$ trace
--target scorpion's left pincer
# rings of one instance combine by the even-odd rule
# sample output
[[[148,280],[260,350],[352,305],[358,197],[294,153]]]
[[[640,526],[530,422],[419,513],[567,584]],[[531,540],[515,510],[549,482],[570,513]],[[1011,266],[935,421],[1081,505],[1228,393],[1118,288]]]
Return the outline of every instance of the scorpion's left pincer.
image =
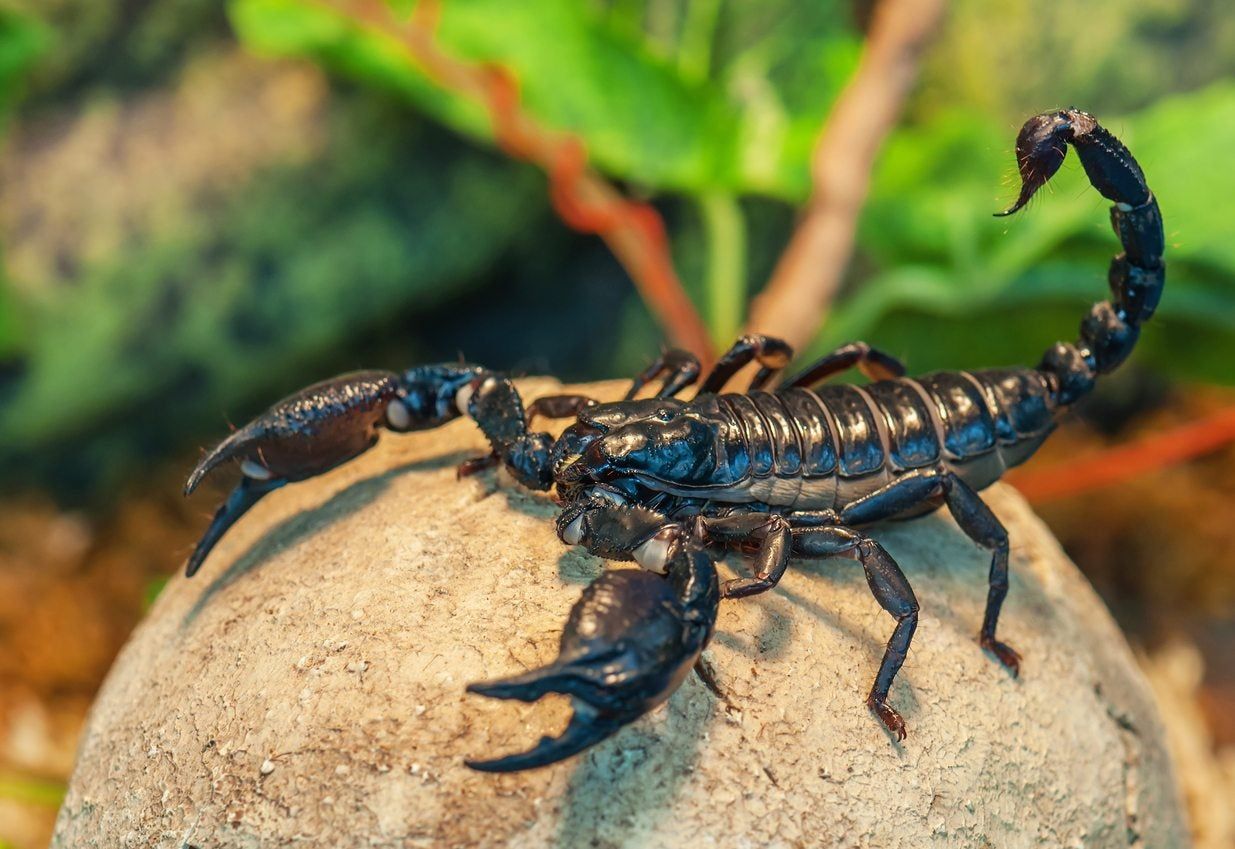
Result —
[[[469,685],[468,691],[491,697],[532,702],[551,692],[572,696],[573,716],[559,737],[543,737],[532,750],[491,760],[467,760],[470,768],[491,772],[513,771],[553,764],[603,740],[668,699],[688,675],[713,632],[720,596],[716,571],[711,557],[700,547],[684,539],[670,558],[665,576],[638,570],[607,571],[588,587],[573,608],[561,639],[559,657],[547,666],[510,678]]]
[[[238,461],[244,477],[217,512],[186,564],[186,575],[193,576],[222,535],[264,495],[284,485],[319,475],[365,452],[376,443],[382,428],[400,432],[435,426],[460,415],[458,393],[477,379],[479,368],[462,364],[422,367],[400,374],[376,370],[353,372],[314,384],[280,401],[206,453],[192,471],[185,486],[185,495],[191,494],[210,473],[228,461]]]

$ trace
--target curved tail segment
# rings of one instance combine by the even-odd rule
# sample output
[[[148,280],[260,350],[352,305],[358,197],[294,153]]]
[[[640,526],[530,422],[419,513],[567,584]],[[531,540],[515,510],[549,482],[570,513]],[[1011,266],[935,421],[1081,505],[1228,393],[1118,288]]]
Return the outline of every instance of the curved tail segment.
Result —
[[[1086,112],[1070,109],[1037,115],[1026,122],[1017,137],[1016,151],[1022,187],[1014,206],[997,215],[1009,215],[1023,208],[1037,190],[1055,174],[1065,158],[1068,143],[1075,149],[1092,185],[1115,205],[1111,209],[1111,222],[1124,250],[1112,260],[1108,277],[1112,299],[1095,304],[1082,321],[1077,343],[1058,343],[1046,352],[1038,368],[1052,380],[1056,405],[1068,406],[1091,391],[1097,376],[1114,370],[1129,356],[1139,336],[1140,325],[1153,315],[1161,296],[1165,281],[1163,224],[1159,208],[1141,169],[1125,146]]]

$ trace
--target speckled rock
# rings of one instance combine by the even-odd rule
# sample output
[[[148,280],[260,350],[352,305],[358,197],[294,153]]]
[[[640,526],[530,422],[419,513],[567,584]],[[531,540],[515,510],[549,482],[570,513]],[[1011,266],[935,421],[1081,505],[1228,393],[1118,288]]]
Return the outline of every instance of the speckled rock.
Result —
[[[921,602],[921,626],[891,698],[908,722],[909,739],[894,744],[862,704],[893,621],[872,600],[860,570],[848,560],[798,562],[775,593],[722,605],[716,638],[706,654],[726,697],[721,701],[693,677],[660,709],[583,756],[531,773],[497,776],[468,771],[462,759],[521,750],[562,725],[568,709],[564,699],[529,706],[466,695],[464,684],[535,666],[552,657],[566,612],[602,562],[561,545],[552,531],[553,502],[491,474],[456,482],[453,466],[482,446],[474,427],[462,421],[431,433],[384,437],[376,450],[320,479],[287,487],[263,500],[218,546],[195,579],[174,578],[113,668],[90,718],[53,844],[57,847],[489,846],[710,847],[1177,847],[1188,839],[1156,708],[1122,637],[1094,593],[1020,498],[1008,488],[992,487],[987,498],[1013,536],[1012,583],[1001,634],[1026,657],[1022,677],[1015,681],[979,650],[974,640],[984,601],[987,560],[944,514],[881,527],[874,533],[904,568]],[[525,397],[552,389],[547,381],[528,381]]]

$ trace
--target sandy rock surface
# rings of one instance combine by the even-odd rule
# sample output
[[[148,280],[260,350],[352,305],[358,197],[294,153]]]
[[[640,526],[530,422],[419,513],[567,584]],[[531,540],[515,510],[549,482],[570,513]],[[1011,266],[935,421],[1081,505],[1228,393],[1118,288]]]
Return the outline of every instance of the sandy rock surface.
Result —
[[[1025,655],[1022,677],[1014,681],[976,646],[988,561],[944,514],[878,528],[874,534],[901,563],[923,608],[913,649],[891,695],[910,728],[906,742],[895,744],[862,705],[893,621],[874,603],[859,568],[846,559],[796,563],[775,593],[723,604],[715,639],[705,655],[727,697],[722,702],[692,676],[668,704],[583,756],[531,773],[497,776],[469,771],[462,759],[521,750],[565,722],[564,699],[529,706],[466,695],[464,684],[536,666],[553,657],[568,609],[603,564],[558,542],[552,530],[553,503],[491,473],[456,483],[453,466],[483,445],[474,426],[462,421],[428,434],[385,436],[376,450],[320,479],[286,487],[258,504],[217,547],[196,579],[173,579],[112,670],[91,714],[53,847],[491,846],[1170,847],[1187,845],[1186,833],[1156,708],[1121,635],[1093,592],[1017,494],[997,485],[987,497],[1013,536],[1012,584],[1001,635]],[[555,389],[549,381],[526,381],[525,399]]]

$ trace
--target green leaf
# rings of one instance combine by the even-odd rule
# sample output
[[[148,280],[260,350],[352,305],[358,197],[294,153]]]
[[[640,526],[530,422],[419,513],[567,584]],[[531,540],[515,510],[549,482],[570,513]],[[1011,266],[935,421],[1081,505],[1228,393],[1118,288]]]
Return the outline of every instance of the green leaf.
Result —
[[[50,35],[47,29],[33,18],[9,9],[0,8],[0,106],[7,107],[22,79],[37,59],[46,49],[50,41]]]
[[[581,137],[591,160],[607,172],[654,188],[699,193],[714,190],[801,199],[809,192],[809,152],[828,108],[855,65],[860,42],[838,3],[822,3],[806,12],[794,12],[792,4],[770,3],[761,15],[724,6],[716,15],[685,15],[680,32],[651,34],[639,29],[628,3],[607,13],[575,0],[474,0],[443,4],[435,44],[443,53],[473,65],[498,65],[517,79],[523,110],[543,128]],[[442,122],[475,138],[492,141],[492,122],[473,93],[446,91],[390,36],[375,33],[314,0],[233,0],[230,9],[235,29],[252,48],[273,55],[307,55],[355,78],[397,91]],[[726,40],[734,28],[744,30],[741,49],[731,49]],[[682,57],[667,56],[666,40],[681,40]]]

